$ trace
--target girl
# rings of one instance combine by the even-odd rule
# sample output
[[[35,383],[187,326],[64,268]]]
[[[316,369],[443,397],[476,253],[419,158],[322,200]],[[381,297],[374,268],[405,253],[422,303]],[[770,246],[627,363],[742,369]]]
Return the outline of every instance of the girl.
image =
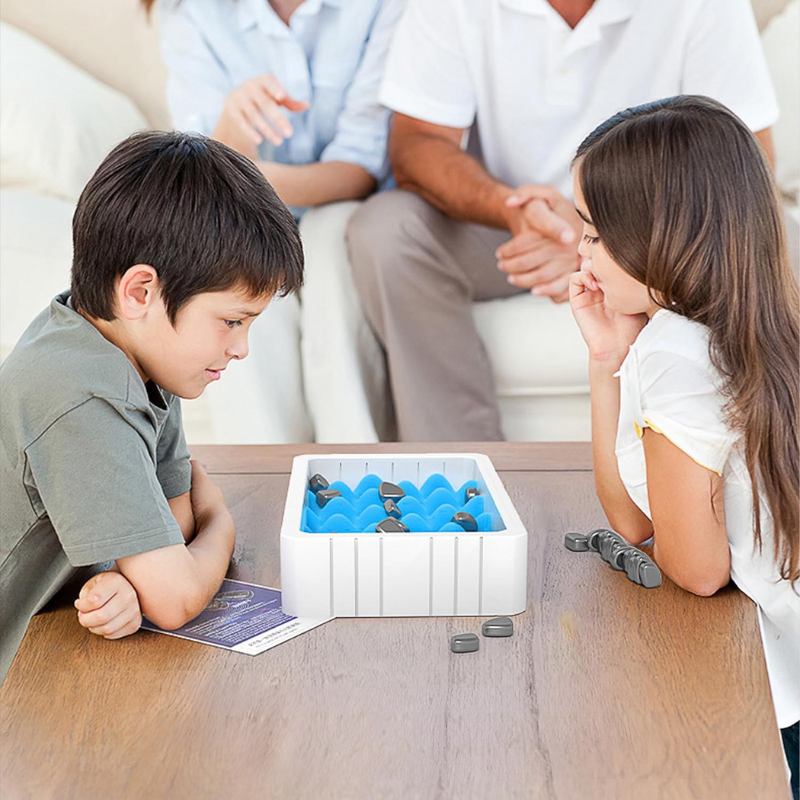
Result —
[[[590,352],[593,456],[597,491],[611,526],[635,545],[653,536],[653,556],[672,581],[694,594],[711,595],[731,579],[757,604],[770,684],[797,797],[797,738],[800,713],[800,599],[798,595],[798,397],[800,386],[797,282],[789,264],[777,191],[761,146],[740,119],[722,105],[705,97],[679,96],[623,111],[602,124],[581,143],[574,161],[575,203],[584,222],[581,271],[572,275],[570,304]]]

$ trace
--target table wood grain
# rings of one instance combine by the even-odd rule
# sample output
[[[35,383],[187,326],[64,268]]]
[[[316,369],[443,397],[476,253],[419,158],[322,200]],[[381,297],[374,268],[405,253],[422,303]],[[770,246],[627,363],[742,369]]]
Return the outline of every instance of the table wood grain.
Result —
[[[197,448],[195,455],[210,466],[230,505],[239,534],[229,577],[279,587],[279,532],[292,457],[301,452],[480,451],[491,456],[529,533],[528,609],[516,618],[513,639],[482,639],[479,653],[454,656],[448,648],[453,633],[481,630],[479,618],[338,619],[254,658],[145,631],[115,643],[96,638],[78,626],[71,608],[57,608],[36,617],[0,692],[0,797],[17,798],[642,798],[788,798],[754,605],[731,586],[711,598],[696,598],[666,581],[659,589],[645,591],[605,565],[596,554],[573,554],[563,547],[564,532],[598,527],[605,520],[594,492],[588,446],[496,444],[458,446]]]

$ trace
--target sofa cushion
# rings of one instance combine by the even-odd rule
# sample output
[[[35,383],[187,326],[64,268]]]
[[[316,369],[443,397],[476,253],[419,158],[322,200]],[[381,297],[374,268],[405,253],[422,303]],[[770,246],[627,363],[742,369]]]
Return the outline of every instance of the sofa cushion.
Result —
[[[0,358],[5,358],[35,316],[47,306],[55,295],[69,287],[72,251],[71,226],[74,204],[59,198],[4,188],[0,193],[0,318]]]
[[[0,172],[3,186],[16,188],[76,200],[85,184],[106,154],[120,141],[133,132],[148,127],[146,121],[130,99],[104,85],[40,42],[12,26],[0,22]]]
[[[473,315],[493,365],[497,392],[500,397],[531,396],[557,396],[588,393],[588,351],[567,303],[555,304],[548,298],[536,297],[526,293],[512,298],[473,303]]]
[[[773,128],[776,162],[776,178],[784,196],[792,205],[797,205],[800,188],[800,114],[800,51],[797,44],[800,39],[800,1],[792,0],[781,13],[771,20],[762,35],[763,46],[780,105],[781,116]]]

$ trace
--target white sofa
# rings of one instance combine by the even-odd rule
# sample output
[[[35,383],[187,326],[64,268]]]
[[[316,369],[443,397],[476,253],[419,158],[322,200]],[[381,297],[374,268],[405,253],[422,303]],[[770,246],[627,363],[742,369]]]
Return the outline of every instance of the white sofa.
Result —
[[[165,128],[170,125],[164,97],[165,73],[158,54],[156,19],[148,23],[136,0],[73,0],[68,5],[57,0],[4,0],[0,13],[6,45],[0,47],[0,95],[3,111],[0,121],[0,355],[5,357],[31,318],[59,291],[67,286],[71,256],[70,220],[80,188],[110,147],[130,132],[146,126]],[[578,440],[590,438],[586,352],[567,306],[528,296],[475,304],[474,317],[492,359],[505,431],[510,440]],[[779,180],[786,199],[795,254],[797,249],[798,129],[798,0],[753,0],[782,106],[782,118],[775,130]],[[327,441],[369,440],[382,426],[365,417],[368,405],[379,418],[383,398],[374,351],[366,348],[372,380],[367,404],[362,403],[361,420],[337,428],[335,409],[316,438]],[[216,428],[207,399],[185,404],[186,432],[191,443],[226,441],[221,425]],[[326,401],[312,385],[309,405],[312,409]],[[278,432],[264,430],[264,441],[285,441]],[[310,429],[302,426],[297,438],[308,438]],[[32,93],[48,102],[25,102]],[[19,30],[28,32],[34,41],[19,35]]]

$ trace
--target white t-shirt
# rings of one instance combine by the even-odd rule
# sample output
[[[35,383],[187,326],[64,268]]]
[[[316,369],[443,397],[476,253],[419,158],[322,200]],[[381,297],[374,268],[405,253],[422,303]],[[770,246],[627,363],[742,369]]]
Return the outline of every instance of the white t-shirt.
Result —
[[[572,196],[569,166],[579,144],[597,125],[624,108],[679,94],[705,94],[729,106],[754,131],[770,127],[777,119],[778,109],[749,0],[597,0],[573,31],[546,0],[410,0],[395,33],[379,97],[381,102],[397,112],[439,125],[466,129],[477,119],[483,160],[490,174],[511,186],[530,183],[555,185],[567,198]]]
[[[773,557],[773,522],[765,501],[762,497],[762,552],[754,548],[752,495],[741,435],[732,431],[725,422],[721,377],[709,358],[708,328],[672,312],[660,309],[638,336],[620,368],[620,412],[616,444],[616,454],[620,476],[630,497],[647,516],[651,517],[647,491],[645,458],[641,435],[646,426],[662,434],[695,461],[722,476],[726,528],[731,552],[731,576],[736,585],[757,604],[766,662],[779,727],[787,727],[800,719],[800,599],[789,582],[781,579]]]

